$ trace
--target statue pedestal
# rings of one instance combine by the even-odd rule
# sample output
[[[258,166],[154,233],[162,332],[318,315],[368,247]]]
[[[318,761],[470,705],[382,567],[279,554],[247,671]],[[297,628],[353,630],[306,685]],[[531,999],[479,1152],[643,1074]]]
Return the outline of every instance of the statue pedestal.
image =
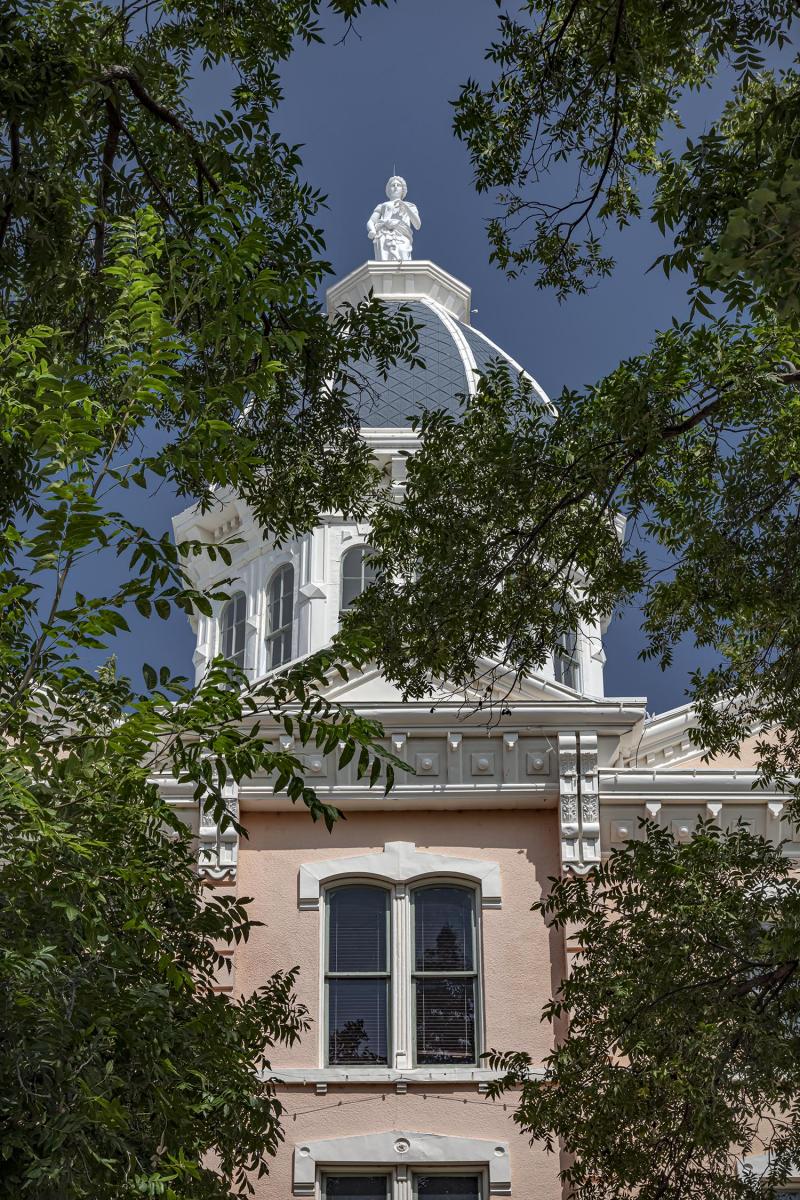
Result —
[[[404,262],[385,262],[372,260],[365,263],[327,290],[326,297],[329,315],[345,304],[354,305],[367,297],[371,291],[375,296],[385,300],[401,301],[427,298],[436,302],[463,323],[470,324],[471,289],[429,260],[412,260]]]

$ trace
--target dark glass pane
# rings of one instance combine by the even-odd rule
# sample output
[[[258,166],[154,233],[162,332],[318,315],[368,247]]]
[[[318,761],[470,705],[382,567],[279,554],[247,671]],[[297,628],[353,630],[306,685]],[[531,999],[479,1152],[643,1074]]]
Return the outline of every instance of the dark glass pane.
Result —
[[[357,885],[333,890],[328,896],[329,916],[329,937],[328,971],[341,973],[386,971],[387,967],[387,928],[388,892],[380,888]]]
[[[344,554],[342,561],[342,593],[341,606],[343,610],[349,608],[354,601],[376,577],[376,571],[369,559],[371,547],[353,547]]]
[[[341,1176],[327,1176],[325,1180],[325,1200],[359,1200],[364,1197],[368,1200],[385,1200],[387,1193],[387,1175],[363,1175]]]
[[[578,691],[579,685],[579,665],[577,651],[577,631],[570,631],[559,638],[559,647],[554,656],[554,674],[557,681]]]
[[[221,651],[224,656],[232,661],[238,666],[243,666],[244,658],[246,627],[246,597],[244,593],[238,592],[230,599],[223,609],[221,624]]]
[[[418,1196],[427,1197],[431,1200],[444,1200],[448,1198],[452,1200],[468,1200],[480,1197],[480,1187],[479,1178],[472,1176],[451,1176],[435,1174],[415,1177],[416,1188]]]
[[[331,1064],[359,1063],[368,1064],[388,1064],[387,1018],[388,1014],[388,981],[384,978],[351,978],[347,979],[329,979],[328,984],[329,1059]]]
[[[419,889],[414,894],[415,924],[415,970],[457,971],[474,969],[473,934],[473,915],[474,893],[459,887],[439,886]]]
[[[342,598],[341,606],[344,611],[351,606],[353,602],[361,593],[363,589],[361,576],[360,572],[358,576],[348,575],[343,575],[342,580]]]
[[[271,581],[269,596],[269,632],[274,632],[291,621],[293,617],[292,607],[294,572],[292,565],[286,565],[277,572]]]
[[[431,1064],[473,1064],[476,1059],[475,1032],[475,979],[417,978],[416,983],[416,1018],[417,1062],[422,1065]]]

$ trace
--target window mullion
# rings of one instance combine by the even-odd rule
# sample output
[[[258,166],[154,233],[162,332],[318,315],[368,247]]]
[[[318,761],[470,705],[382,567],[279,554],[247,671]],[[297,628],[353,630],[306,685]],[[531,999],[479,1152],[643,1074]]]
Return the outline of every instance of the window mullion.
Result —
[[[410,973],[412,925],[410,914],[410,897],[408,889],[404,884],[398,884],[394,891],[393,904],[393,934],[391,948],[392,983],[393,1045],[394,1066],[398,1069],[406,1069],[412,1065],[410,1052],[412,1032],[411,995]]]

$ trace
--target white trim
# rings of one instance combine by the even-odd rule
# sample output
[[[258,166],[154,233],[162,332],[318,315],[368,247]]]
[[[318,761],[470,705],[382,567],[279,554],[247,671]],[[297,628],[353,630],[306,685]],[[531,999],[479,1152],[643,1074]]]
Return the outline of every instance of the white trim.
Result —
[[[467,385],[467,395],[472,398],[477,392],[476,381],[477,365],[470,348],[456,322],[444,308],[429,300],[423,300],[422,303],[426,304],[439,318],[449,332],[459,353],[464,371]]]
[[[404,1083],[411,1085],[419,1085],[431,1083],[444,1084],[487,1084],[503,1077],[503,1072],[477,1067],[440,1067],[430,1066],[400,1069],[381,1067],[362,1067],[354,1066],[263,1069],[259,1073],[259,1079],[294,1085],[326,1084],[331,1085],[389,1084]],[[527,1073],[531,1079],[544,1078],[544,1070],[531,1068]]]
[[[356,305],[370,295],[386,300],[403,302],[413,300],[431,299],[469,326],[471,309],[471,288],[445,271],[430,260],[412,260],[400,262],[386,262],[369,260],[326,290],[327,309],[331,315],[345,304]]]
[[[532,375],[505,351],[480,330],[470,325],[470,330],[483,340],[494,353],[494,356],[509,364],[522,376],[527,380],[545,406],[554,416],[558,416],[558,410],[539,383],[534,379]],[[474,365],[474,370],[480,372],[471,347],[470,351]],[[473,387],[475,387],[475,382],[473,378]]]
[[[397,1166],[455,1167],[474,1166],[488,1172],[490,1195],[511,1195],[509,1142],[392,1130],[392,1131],[302,1142],[295,1145],[293,1160],[293,1194],[297,1196],[314,1196],[316,1192],[318,1167],[325,1169],[353,1166],[371,1166],[391,1168]]]
[[[298,885],[298,908],[306,910],[319,910],[322,887],[337,879],[349,876],[378,879],[389,883],[402,884],[430,875],[463,878],[481,887],[481,906],[485,908],[500,908],[502,903],[500,866],[497,862],[419,851],[413,842],[385,842],[384,851],[300,864]]]

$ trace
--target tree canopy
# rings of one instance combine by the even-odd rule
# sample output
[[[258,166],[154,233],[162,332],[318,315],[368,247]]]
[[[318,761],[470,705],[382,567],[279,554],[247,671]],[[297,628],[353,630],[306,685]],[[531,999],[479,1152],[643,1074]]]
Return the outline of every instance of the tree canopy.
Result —
[[[756,732],[760,779],[786,791],[790,816],[800,818],[800,675],[798,671],[800,310],[798,306],[800,77],[789,41],[794,3],[715,1],[665,5],[648,0],[530,0],[500,18],[500,36],[487,55],[495,76],[487,85],[468,80],[455,105],[455,128],[470,152],[478,189],[492,194],[500,208],[488,229],[493,258],[512,275],[526,272],[561,297],[594,285],[615,267],[604,234],[650,218],[668,238],[656,268],[685,276],[689,311],[595,385],[561,393],[550,411],[522,378],[514,381],[500,364],[482,378],[460,421],[438,412],[422,418],[422,448],[409,464],[406,504],[381,506],[375,521],[380,579],[359,605],[376,630],[386,671],[413,691],[424,692],[432,676],[464,684],[483,679],[487,704],[496,700],[497,667],[485,659],[489,646],[505,672],[539,667],[562,633],[636,598],[642,605],[647,652],[666,666],[683,637],[715,653],[715,669],[691,675],[697,740],[709,752],[737,752],[745,736]],[[590,876],[556,880],[538,911],[582,949],[544,1016],[553,1023],[556,1047],[539,1072],[525,1055],[499,1047],[488,1060],[506,1073],[494,1094],[520,1088],[515,1118],[524,1132],[560,1153],[563,1181],[576,1200],[672,1200],[770,1194],[800,1160],[796,1031],[800,953],[794,873],[783,850],[741,828],[728,833],[704,824],[686,846],[652,823]],[[713,85],[725,97],[715,122],[676,150],[682,98]],[[741,1169],[748,1155],[760,1156],[756,1170]]]
[[[796,287],[799,199],[796,151],[799,84],[788,40],[795,5],[783,2],[674,4],[528,1],[513,15],[501,13],[498,39],[486,53],[495,78],[465,84],[455,104],[455,129],[470,153],[478,189],[490,193],[500,209],[488,226],[493,258],[511,274],[532,272],[536,284],[562,295],[594,285],[614,267],[603,236],[608,226],[649,218],[668,235],[657,269],[685,275],[691,309],[596,384],[557,395],[549,413],[536,392],[498,367],[483,379],[460,420],[434,412],[421,418],[422,451],[410,461],[405,506],[379,505],[375,524],[380,582],[361,604],[387,672],[411,691],[424,692],[433,675],[459,685],[484,679],[487,648],[512,672],[539,668],[562,633],[634,599],[642,605],[647,653],[669,666],[676,645],[687,636],[716,656],[717,666],[690,681],[704,747],[735,752],[746,733],[771,725],[777,736],[761,750],[763,775],[789,786],[800,764],[797,656],[798,504],[797,401],[800,319]],[[682,97],[711,86],[728,89],[717,119],[681,151],[676,149]]]
[[[207,894],[194,868],[191,836],[159,796],[151,778],[156,767],[193,786],[195,801],[227,823],[226,786],[261,772],[328,825],[339,815],[306,784],[300,755],[280,749],[275,727],[355,764],[374,783],[392,783],[377,726],[323,699],[325,682],[362,662],[367,648],[359,634],[257,685],[220,659],[197,687],[147,664],[140,684],[118,677],[107,653],[134,611],[153,619],[210,613],[226,594],[230,545],[215,539],[180,544],[135,517],[129,499],[166,484],[187,503],[208,511],[230,487],[247,501],[264,533],[276,539],[310,528],[324,509],[362,515],[377,481],[358,430],[356,362],[368,351],[381,366],[415,353],[414,327],[369,301],[328,320],[316,296],[327,267],[315,218],[323,197],[303,180],[297,154],[272,129],[280,92],[276,70],[297,43],[321,38],[317,0],[107,4],[78,0],[29,0],[0,14],[0,827],[0,991],[4,1037],[0,1054],[3,1194],[42,1197],[247,1195],[283,1135],[273,1085],[255,1071],[276,1041],[292,1041],[307,1027],[290,964],[252,995],[231,999],[217,991],[226,948],[249,936],[247,900]],[[209,118],[195,117],[189,100],[192,75],[224,66],[234,81],[228,106]],[[206,555],[220,567],[219,584],[205,594],[193,586],[185,564]],[[346,19],[360,8],[358,0],[331,0],[331,15]]]

